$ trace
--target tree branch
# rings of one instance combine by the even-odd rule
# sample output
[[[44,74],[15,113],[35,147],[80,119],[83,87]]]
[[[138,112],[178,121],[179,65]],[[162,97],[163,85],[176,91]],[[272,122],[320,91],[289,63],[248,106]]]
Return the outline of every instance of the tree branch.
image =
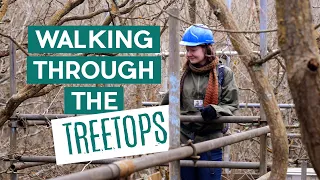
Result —
[[[285,66],[281,61],[279,57],[280,56],[275,56],[275,58],[283,69],[286,70],[286,67]],[[247,40],[254,44],[255,45],[259,47],[261,46],[257,43],[251,40],[249,37],[245,36]],[[268,51],[272,52],[270,51],[272,51],[271,48],[268,47],[268,49],[267,47]]]
[[[32,97],[40,97],[47,94],[58,87],[59,87],[63,85],[49,85],[51,86],[47,86],[41,90],[36,94]]]
[[[66,22],[76,20],[81,20],[93,18],[93,17],[105,12],[109,12],[111,10],[109,9],[103,9],[96,11],[86,15],[78,16],[73,16],[60,19],[62,20],[58,22],[57,25],[59,26],[65,23]]]
[[[63,8],[55,12],[55,13],[52,17],[48,24],[49,25],[56,25],[61,19],[61,18],[67,14],[73,9],[84,2],[84,0],[73,0],[75,1],[68,0],[66,4],[65,4]]]
[[[164,23],[163,27],[160,32],[160,36],[162,36],[162,35],[168,27],[167,24],[169,20],[169,18],[166,18],[165,22]]]
[[[243,90],[250,91],[256,94],[256,91],[252,90],[254,89],[248,88],[244,88],[238,87],[239,90]]]
[[[24,101],[28,99],[33,97],[36,94],[42,89],[48,85],[45,84],[41,84],[37,85],[27,85],[23,88],[16,94],[11,97],[7,103],[5,107],[5,108],[0,110],[0,127],[2,127],[5,122],[11,117],[13,113],[20,104]]]
[[[137,2],[133,4],[127,8],[123,9],[120,11],[119,12],[120,15],[126,14],[132,11],[132,10],[137,8],[147,3],[147,1],[143,1],[141,2]]]
[[[0,110],[0,127],[2,127],[7,120],[11,117],[13,113],[20,104],[26,100],[33,97],[40,92],[43,88],[47,86],[47,84],[39,84],[37,85],[27,85],[22,88],[19,92],[11,97],[8,101],[5,107],[5,108]],[[73,1],[69,0],[62,9],[59,10],[55,12],[55,13],[49,22],[49,25],[55,25],[59,22],[62,17],[68,13],[73,9],[85,1],[83,0],[75,0]],[[18,46],[20,45],[9,36],[2,34],[0,34],[1,35],[10,39]],[[42,91],[45,92],[49,92],[46,90]]]
[[[261,59],[257,61],[251,61],[249,64],[249,66],[260,65],[261,65],[266,62],[270,60],[275,56],[279,54],[280,54],[280,50],[276,50],[276,51],[270,53],[262,59]]]
[[[63,18],[59,21],[60,22],[56,24],[58,25],[61,25],[66,22],[76,20],[81,20],[93,18],[93,17],[105,12],[110,12],[111,9],[109,8],[107,9],[102,9],[95,12],[90,13],[90,14],[79,16],[74,16]],[[119,8],[121,8],[125,6],[129,1],[130,0],[126,0],[125,2],[120,5],[119,4]]]
[[[129,13],[136,8],[141,6],[147,3],[147,1],[141,1],[143,2],[138,2],[134,3],[127,8],[123,9],[122,9],[119,11],[115,11],[115,10],[110,12],[110,15],[106,17],[106,18],[102,24],[103,25],[109,25],[112,21],[114,17],[114,16],[118,16]]]

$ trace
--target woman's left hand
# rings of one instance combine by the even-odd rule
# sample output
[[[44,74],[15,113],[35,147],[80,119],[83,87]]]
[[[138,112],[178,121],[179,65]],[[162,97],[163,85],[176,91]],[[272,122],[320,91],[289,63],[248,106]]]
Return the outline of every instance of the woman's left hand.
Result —
[[[200,110],[202,117],[205,120],[203,121],[208,121],[213,120],[217,118],[217,113],[215,109],[210,105],[207,105],[206,107]]]

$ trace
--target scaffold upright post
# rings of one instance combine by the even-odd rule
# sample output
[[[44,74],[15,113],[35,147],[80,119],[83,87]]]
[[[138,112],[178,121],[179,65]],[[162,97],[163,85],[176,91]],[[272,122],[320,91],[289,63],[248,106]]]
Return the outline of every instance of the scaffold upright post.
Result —
[[[261,176],[267,173],[267,137],[265,134],[260,136],[260,166],[259,170],[260,176]],[[267,28],[267,0],[260,0],[260,30],[266,30]],[[260,33],[260,52],[261,57],[265,57],[267,54],[267,34],[265,33]],[[263,108],[261,108],[260,109],[261,120],[266,121],[266,116],[264,111]],[[268,68],[266,64],[265,63],[261,66],[263,66],[264,72],[267,77],[268,75]],[[262,103],[261,102],[261,107],[262,107]]]
[[[169,10],[171,15],[175,16],[175,17],[169,16],[169,72],[168,74],[169,80],[169,129],[170,149],[174,149],[180,147],[180,86],[179,71],[180,67],[179,46],[179,41],[178,37],[179,27],[179,20],[176,18],[174,18],[179,16],[179,11],[176,7]],[[178,159],[177,161],[173,161],[169,163],[169,172],[170,180],[180,180],[180,162]]]
[[[10,95],[13,96],[16,92],[16,58],[15,60],[16,54],[16,49],[15,45],[13,41],[10,41]],[[17,130],[17,121],[15,120],[10,120],[10,121],[9,125],[11,130],[10,135],[10,154],[9,158],[11,159],[10,164],[11,166],[15,162],[14,159],[15,156],[14,155],[16,151]],[[18,175],[16,172],[12,171],[11,176],[11,180],[16,180],[18,179]]]

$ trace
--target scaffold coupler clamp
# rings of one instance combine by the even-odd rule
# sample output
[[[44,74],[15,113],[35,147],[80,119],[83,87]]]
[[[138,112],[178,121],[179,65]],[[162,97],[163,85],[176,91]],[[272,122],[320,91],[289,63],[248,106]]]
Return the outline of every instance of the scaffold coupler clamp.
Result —
[[[197,155],[197,151],[195,146],[194,145],[192,140],[190,138],[187,143],[187,145],[192,147],[193,151],[193,155],[189,157],[193,160],[194,164],[196,164],[197,160],[201,159],[199,158],[201,157]]]

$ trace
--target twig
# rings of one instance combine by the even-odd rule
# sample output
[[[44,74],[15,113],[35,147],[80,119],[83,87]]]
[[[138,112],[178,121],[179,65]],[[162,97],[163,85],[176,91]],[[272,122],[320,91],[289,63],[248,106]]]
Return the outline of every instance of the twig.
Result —
[[[4,173],[8,174],[8,172],[9,168],[6,170],[4,170],[0,172],[0,174],[6,174]]]
[[[85,165],[81,171],[81,172],[85,170],[88,165],[91,164],[92,161],[89,162]]]
[[[112,56],[116,56],[120,53],[83,53],[78,56],[82,56],[95,55],[99,55]]]
[[[10,5],[17,1],[18,0],[11,0],[9,3]]]
[[[123,24],[125,24],[127,20],[128,18],[129,20],[129,15],[130,17],[135,10],[136,9],[140,6],[143,5],[141,3],[146,4],[146,1],[143,2],[139,3],[141,4],[138,3],[134,3],[131,7],[133,7],[129,9],[131,10],[127,13],[125,14],[129,14],[125,17],[124,18],[124,19],[122,23]],[[118,17],[122,19],[122,18],[119,14]],[[138,6],[135,5],[137,4]],[[121,24],[121,21],[120,22]]]
[[[169,18],[167,18],[164,23],[164,25],[162,29],[161,28],[160,36],[163,34],[168,27],[167,25]]]
[[[276,56],[278,57],[275,57],[275,58],[283,69],[286,70],[286,69],[285,65],[281,62],[280,57]]]
[[[315,30],[319,28],[320,27],[320,23],[314,27]]]
[[[130,0],[126,0],[126,1],[119,5],[118,7],[121,8],[125,6],[129,1]]]
[[[28,52],[24,50],[20,44],[14,40],[11,36],[7,35],[4,34],[0,32],[0,36],[6,37],[6,38],[10,39],[13,43],[17,45],[18,48],[22,51],[23,51],[24,54],[28,56],[29,56]]]
[[[239,90],[247,90],[252,92],[256,94],[257,93],[253,90],[249,88],[243,88],[239,87]]]
[[[164,11],[168,9],[168,7],[170,7],[175,1],[176,0],[171,0],[170,2],[161,9],[160,13],[158,13],[158,15],[157,15],[151,19],[154,20],[155,20],[153,24],[154,25],[156,25],[156,20],[154,19],[157,19],[161,16]],[[163,28],[166,29],[166,27]],[[167,19],[169,19],[168,17]],[[167,20],[166,21],[167,23]]]
[[[269,172],[265,174],[257,179],[258,180],[265,180],[269,179],[271,172]]]
[[[55,96],[54,98],[47,109],[45,110],[43,114],[45,114],[49,112],[47,111],[51,108],[52,104],[56,101],[55,100],[63,87],[64,86],[59,85],[61,86],[58,92]],[[48,93],[49,92],[53,89],[57,87],[53,87],[52,89],[49,89]]]
[[[277,91],[277,90],[282,83],[283,80],[285,76],[286,72],[283,72],[282,76],[276,87],[274,88],[274,92]]]

